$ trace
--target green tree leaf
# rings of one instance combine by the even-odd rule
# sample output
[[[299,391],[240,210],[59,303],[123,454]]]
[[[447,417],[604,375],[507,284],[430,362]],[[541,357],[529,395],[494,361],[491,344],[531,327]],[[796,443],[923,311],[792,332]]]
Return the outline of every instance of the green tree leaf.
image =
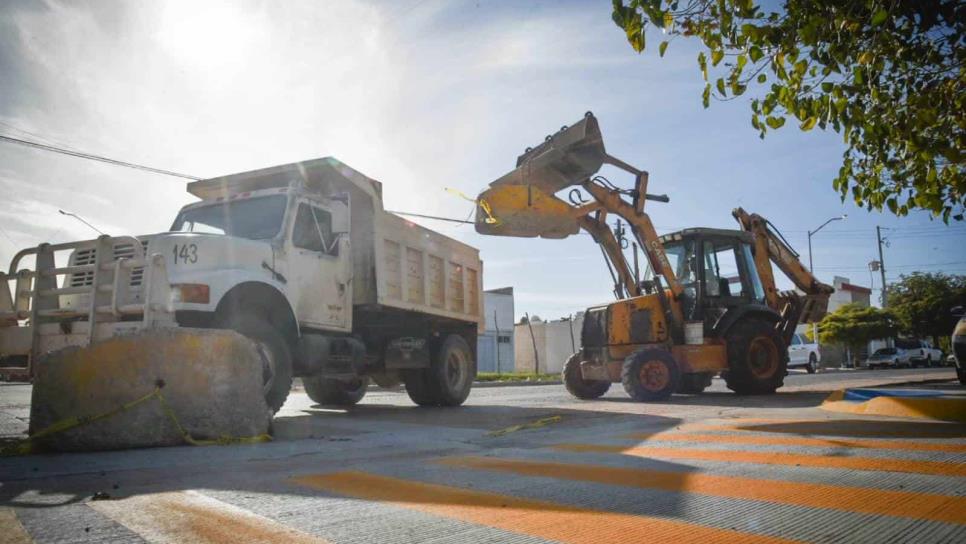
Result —
[[[888,16],[888,12],[884,10],[880,9],[880,10],[876,12],[872,17],[871,22],[872,26],[879,26],[887,20]]]
[[[766,119],[766,123],[770,128],[775,129],[781,128],[785,123],[785,118],[779,117],[768,116]]]
[[[804,131],[808,131],[812,129],[816,124],[818,120],[816,117],[810,117],[800,124],[800,129]]]
[[[662,58],[663,57],[668,46],[669,42],[665,41],[662,41],[659,45],[659,54]]]

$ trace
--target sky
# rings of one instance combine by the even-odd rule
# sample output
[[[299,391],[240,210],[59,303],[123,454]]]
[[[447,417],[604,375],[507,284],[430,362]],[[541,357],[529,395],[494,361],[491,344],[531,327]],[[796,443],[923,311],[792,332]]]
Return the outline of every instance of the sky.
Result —
[[[287,2],[161,0],[149,2],[0,0],[0,134],[52,144],[200,177],[209,177],[331,155],[384,184],[385,208],[466,219],[474,207],[447,187],[474,196],[513,167],[519,153],[591,110],[599,120],[608,152],[650,173],[650,192],[669,194],[670,204],[650,202],[647,209],[660,234],[691,226],[734,228],[731,209],[740,206],[769,218],[808,262],[807,232],[838,216],[812,238],[815,273],[827,284],[837,275],[873,289],[876,302],[882,282],[867,266],[878,257],[875,226],[882,226],[888,283],[915,270],[966,274],[966,224],[947,226],[919,211],[901,219],[843,202],[831,186],[844,150],[840,134],[816,130],[803,134],[791,123],[761,140],[750,124],[749,98],[700,106],[703,83],[695,60],[699,44],[678,38],[659,59],[653,28],[645,54],[635,54],[610,18],[610,2],[396,0],[392,1]],[[32,245],[91,238],[96,233],[58,209],[75,213],[110,234],[143,234],[167,230],[180,207],[192,201],[181,179],[132,170],[0,142],[0,262],[8,263],[17,249]],[[514,287],[516,312],[557,319],[611,299],[612,280],[592,239],[586,235],[557,240],[487,237],[476,234],[472,226],[413,219],[481,249],[485,288]],[[629,188],[632,179],[615,174],[610,180]]]

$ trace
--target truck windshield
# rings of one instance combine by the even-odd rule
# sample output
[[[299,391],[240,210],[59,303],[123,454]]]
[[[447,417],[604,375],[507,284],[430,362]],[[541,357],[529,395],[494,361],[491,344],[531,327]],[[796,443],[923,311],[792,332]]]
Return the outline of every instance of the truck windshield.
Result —
[[[287,203],[287,198],[284,194],[240,200],[235,200],[217,204],[182,210],[175,220],[171,232],[188,232],[220,234],[255,240],[271,239],[280,232]]]

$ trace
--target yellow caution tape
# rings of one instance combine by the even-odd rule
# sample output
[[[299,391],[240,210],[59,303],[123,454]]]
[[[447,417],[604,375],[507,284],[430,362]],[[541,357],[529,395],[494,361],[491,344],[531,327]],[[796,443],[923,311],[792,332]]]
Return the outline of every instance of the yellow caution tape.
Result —
[[[488,433],[487,436],[500,436],[521,430],[532,429],[543,427],[549,424],[556,423],[562,420],[562,416],[556,415],[537,420],[532,422],[516,425]]]
[[[445,188],[446,191],[473,203],[479,205],[479,206],[487,216],[484,220],[485,223],[492,225],[499,225],[499,220],[493,216],[491,207],[486,200],[473,198],[458,190],[453,188]]]
[[[160,385],[150,393],[106,412],[92,416],[78,416],[66,418],[54,423],[25,439],[0,449],[0,456],[26,455],[37,451],[36,441],[81,426],[112,417],[129,410],[156,397],[164,411],[186,443],[197,446],[214,445],[223,445],[243,443],[258,443],[272,441],[272,436],[265,434],[248,437],[233,437],[225,435],[217,439],[201,440],[193,438],[190,434],[181,424],[173,410],[169,406],[161,393]]]

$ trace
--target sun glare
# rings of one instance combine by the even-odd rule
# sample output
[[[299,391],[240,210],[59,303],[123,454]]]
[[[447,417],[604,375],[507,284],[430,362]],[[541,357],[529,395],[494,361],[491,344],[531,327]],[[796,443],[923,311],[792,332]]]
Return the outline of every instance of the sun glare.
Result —
[[[165,7],[162,15],[158,39],[169,52],[183,61],[203,65],[219,65],[241,61],[262,30],[257,13],[242,12],[237,6],[225,1],[197,2],[178,0],[171,0]]]

